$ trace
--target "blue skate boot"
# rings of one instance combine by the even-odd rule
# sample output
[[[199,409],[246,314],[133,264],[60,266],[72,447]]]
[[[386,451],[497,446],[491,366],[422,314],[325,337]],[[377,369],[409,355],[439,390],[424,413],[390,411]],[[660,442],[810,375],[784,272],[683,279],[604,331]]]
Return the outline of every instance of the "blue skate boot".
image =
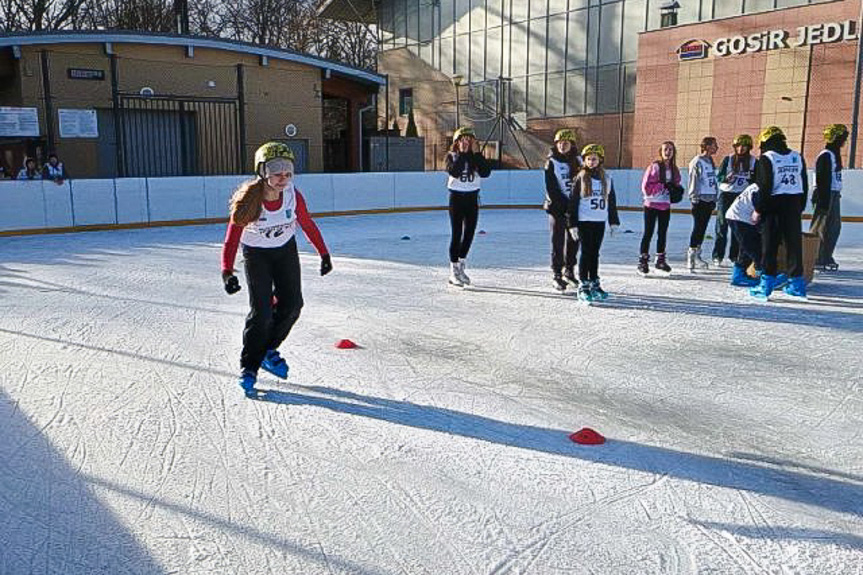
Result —
[[[774,286],[774,290],[782,289],[788,284],[789,280],[787,274],[783,273],[778,273],[776,276],[776,280]]]
[[[277,350],[268,350],[261,364],[261,368],[270,373],[282,379],[286,379],[288,375],[289,367],[285,360],[282,358]]]
[[[595,279],[591,284],[590,290],[591,300],[594,301],[605,301],[608,297],[608,293],[601,288],[599,279]]]
[[[257,395],[254,386],[256,382],[257,376],[256,372],[248,369],[243,369],[240,376],[239,383],[244,392],[246,397],[253,398],[257,397]]]
[[[762,274],[759,284],[760,285],[750,288],[749,295],[757,300],[766,302],[773,291],[776,283],[776,276],[766,275],[768,274]]]
[[[749,277],[743,267],[735,263],[732,270],[731,285],[741,287],[754,287],[760,284],[758,279]]]
[[[787,285],[783,289],[784,293],[793,297],[807,300],[805,279],[801,276],[792,277]]]
[[[593,296],[591,288],[591,282],[587,281],[583,281],[579,287],[577,293],[577,298],[579,302],[585,304],[589,305],[593,300]]]

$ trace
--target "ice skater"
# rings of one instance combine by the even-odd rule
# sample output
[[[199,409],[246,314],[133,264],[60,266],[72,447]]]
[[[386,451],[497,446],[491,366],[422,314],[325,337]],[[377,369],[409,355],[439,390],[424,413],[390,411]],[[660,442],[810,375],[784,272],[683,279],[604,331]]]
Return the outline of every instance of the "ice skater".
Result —
[[[732,262],[736,261],[738,253],[738,245],[736,237],[732,234],[729,243],[728,232],[729,227],[725,216],[726,212],[737,197],[751,182],[753,178],[756,159],[751,153],[753,142],[751,136],[747,134],[742,134],[735,137],[732,144],[734,152],[723,159],[718,172],[719,194],[716,206],[717,213],[714,232],[714,244],[712,257],[715,267],[721,267],[725,256],[726,245],[730,243],[728,252],[729,258]]]
[[[548,215],[551,239],[551,266],[553,273],[553,286],[560,291],[565,291],[568,283],[576,287],[578,283],[574,271],[577,257],[578,243],[567,232],[566,213],[572,189],[572,177],[577,174],[581,164],[581,159],[574,147],[576,142],[575,131],[568,129],[561,129],[554,135],[554,144],[549,153],[545,169],[545,186],[546,194],[543,206]]]
[[[321,257],[320,274],[326,276],[332,269],[331,258],[319,230],[309,214],[302,194],[293,186],[294,154],[286,144],[270,141],[256,151],[254,161],[257,178],[242,184],[234,193],[230,202],[230,218],[222,251],[222,277],[226,293],[233,294],[240,290],[240,284],[234,273],[234,264],[238,248],[241,244],[251,309],[246,319],[240,360],[241,370],[239,383],[248,397],[255,397],[254,389],[259,367],[281,378],[287,378],[288,366],[277,350],[299,317],[303,302],[296,234],[298,224]]]
[[[476,138],[473,129],[466,127],[461,127],[454,132],[451,151],[447,154],[445,166],[449,176],[447,185],[449,192],[449,212],[451,228],[451,239],[449,249],[451,272],[448,280],[451,285],[462,287],[471,283],[465,271],[466,260],[473,240],[478,221],[479,207],[480,179],[489,177],[491,170],[486,160],[476,147]]]
[[[620,225],[616,204],[616,199],[612,177],[603,169],[605,150],[601,144],[589,144],[582,149],[583,164],[573,181],[573,188],[567,212],[569,233],[574,241],[580,242],[579,277],[578,300],[584,302],[605,300],[609,295],[601,288],[598,272],[600,251],[607,223],[613,228]]]
[[[644,231],[641,239],[638,272],[642,276],[649,274],[650,246],[655,228],[657,232],[655,268],[667,274],[672,271],[666,260],[666,239],[670,218],[672,199],[679,201],[682,197],[681,176],[676,163],[676,148],[674,142],[666,141],[661,144],[658,157],[645,171],[642,180]]]
[[[756,165],[755,181],[760,191],[754,205],[762,220],[762,272],[759,285],[750,290],[750,294],[758,300],[766,301],[777,285],[777,253],[780,242],[784,243],[786,252],[788,284],[784,288],[785,294],[806,299],[806,286],[803,274],[801,226],[801,218],[808,192],[808,181],[805,163],[801,155],[788,147],[783,131],[778,126],[769,126],[758,136],[761,154]]]
[[[709,267],[708,263],[702,258],[702,245],[709,222],[716,203],[718,193],[717,178],[713,156],[717,153],[718,149],[716,138],[708,136],[703,139],[700,145],[700,153],[692,159],[689,165],[688,191],[691,204],[691,212],[693,220],[693,224],[687,256],[687,266],[690,272],[694,271],[696,267],[705,268]]]
[[[759,201],[759,189],[757,184],[751,184],[735,197],[724,215],[739,248],[733,266],[730,284],[734,286],[751,287],[758,285],[761,272],[762,251],[761,246],[762,239],[759,224],[759,215],[755,210],[755,203]],[[747,270],[754,263],[756,278],[748,277]]]
[[[839,267],[833,256],[841,229],[840,201],[842,189],[842,164],[841,149],[849,136],[847,126],[840,124],[832,124],[824,129],[825,147],[817,156],[815,170],[815,189],[812,195],[814,212],[809,231],[817,234],[821,240],[819,252],[815,266],[824,271],[835,271]]]

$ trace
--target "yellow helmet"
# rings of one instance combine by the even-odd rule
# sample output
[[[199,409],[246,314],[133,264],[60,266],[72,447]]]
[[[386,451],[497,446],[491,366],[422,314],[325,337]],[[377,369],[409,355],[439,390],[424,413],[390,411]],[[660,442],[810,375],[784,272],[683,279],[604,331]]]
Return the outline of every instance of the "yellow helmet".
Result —
[[[458,141],[462,137],[476,137],[474,130],[470,127],[463,126],[458,128],[453,135],[453,142]]]
[[[843,124],[831,124],[825,128],[823,133],[826,143],[834,143],[843,136],[847,136],[848,132],[848,128]]]
[[[772,125],[764,129],[759,135],[759,145],[774,137],[779,137],[785,140],[785,135],[783,131],[778,126]]]
[[[295,162],[295,157],[293,152],[287,144],[280,142],[271,141],[266,143],[259,147],[255,153],[254,162],[255,172],[262,175],[262,166],[271,160],[279,158]]]
[[[588,144],[582,149],[581,156],[584,158],[591,154],[596,154],[602,160],[604,160],[605,152],[604,147],[600,144]]]
[[[733,146],[745,146],[751,148],[753,147],[753,141],[751,136],[747,134],[740,134],[734,138],[733,142]]]
[[[559,141],[568,141],[574,143],[576,142],[576,137],[575,132],[571,129],[560,129],[555,133],[554,140],[555,143]]]

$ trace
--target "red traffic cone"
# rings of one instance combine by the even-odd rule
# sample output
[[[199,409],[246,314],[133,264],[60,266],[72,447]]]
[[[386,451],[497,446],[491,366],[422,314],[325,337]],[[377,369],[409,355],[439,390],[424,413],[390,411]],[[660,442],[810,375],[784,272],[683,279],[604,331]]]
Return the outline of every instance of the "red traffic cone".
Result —
[[[335,347],[339,349],[354,349],[360,347],[350,339],[342,339],[336,343]]]
[[[597,445],[605,443],[605,439],[601,434],[590,428],[586,427],[570,435],[570,439],[574,442],[583,445]]]

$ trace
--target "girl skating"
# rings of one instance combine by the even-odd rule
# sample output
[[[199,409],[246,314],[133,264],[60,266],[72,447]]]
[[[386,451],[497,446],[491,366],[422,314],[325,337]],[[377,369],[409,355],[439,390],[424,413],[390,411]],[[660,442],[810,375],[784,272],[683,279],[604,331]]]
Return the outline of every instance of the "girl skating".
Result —
[[[704,137],[701,143],[699,155],[695,156],[689,164],[689,174],[688,187],[693,223],[689,248],[687,252],[687,266],[690,272],[694,271],[696,267],[705,268],[709,267],[708,263],[702,258],[702,245],[710,218],[715,207],[718,193],[717,177],[713,157],[719,149],[715,137]]]
[[[674,142],[666,141],[661,144],[658,157],[645,171],[642,180],[642,184],[644,229],[640,246],[640,256],[638,266],[638,273],[643,276],[649,274],[650,246],[655,228],[657,232],[655,268],[665,274],[671,273],[671,269],[666,260],[666,241],[671,212],[672,196],[679,196],[672,199],[679,201],[682,196],[681,175],[676,163],[676,148]]]

